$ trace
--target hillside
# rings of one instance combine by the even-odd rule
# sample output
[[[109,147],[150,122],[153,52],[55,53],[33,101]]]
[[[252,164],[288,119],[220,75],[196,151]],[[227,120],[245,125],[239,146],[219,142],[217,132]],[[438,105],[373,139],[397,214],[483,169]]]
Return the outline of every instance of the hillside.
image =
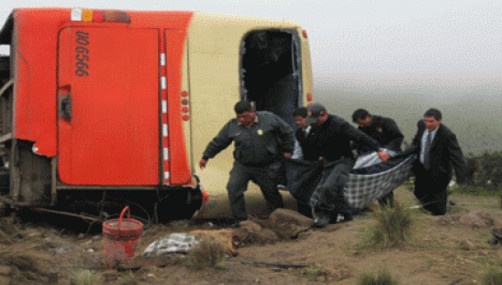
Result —
[[[217,284],[357,284],[363,273],[375,273],[384,268],[401,284],[426,284],[437,285],[450,284],[465,285],[480,284],[488,268],[501,268],[502,248],[487,243],[491,236],[490,229],[502,227],[502,217],[499,200],[492,197],[476,197],[454,193],[450,198],[454,202],[444,217],[433,216],[420,210],[411,210],[413,218],[412,231],[407,243],[395,248],[383,249],[357,247],[369,230],[377,221],[369,212],[355,217],[355,221],[330,225],[324,229],[310,229],[295,239],[258,243],[252,242],[240,244],[237,257],[228,257],[216,268],[192,269],[186,265],[184,256],[172,256],[159,259],[142,259],[130,264],[135,269],[117,270],[107,269],[104,264],[103,239],[101,234],[78,234],[66,229],[44,223],[46,217],[37,222],[31,219],[23,221],[13,217],[0,218],[0,284],[196,284],[200,285]],[[206,220],[188,222],[179,221],[166,225],[156,225],[145,229],[140,242],[138,253],[142,252],[150,242],[174,232],[189,232],[193,230],[229,230],[225,225]],[[396,190],[396,201],[408,208],[416,203],[411,192],[404,186]],[[278,265],[301,265],[305,268],[285,268]]]
[[[499,122],[502,115],[502,96],[471,96],[453,97],[429,96],[412,94],[406,95],[369,95],[357,93],[348,93],[325,90],[317,90],[314,94],[316,101],[325,105],[328,111],[341,117],[351,122],[351,116],[353,111],[359,108],[365,108],[371,113],[390,117],[396,120],[405,136],[405,142],[411,142],[416,131],[416,123],[427,109],[433,107],[443,111],[443,123],[454,131],[465,154],[470,152],[479,153],[485,150],[502,150],[502,126]]]

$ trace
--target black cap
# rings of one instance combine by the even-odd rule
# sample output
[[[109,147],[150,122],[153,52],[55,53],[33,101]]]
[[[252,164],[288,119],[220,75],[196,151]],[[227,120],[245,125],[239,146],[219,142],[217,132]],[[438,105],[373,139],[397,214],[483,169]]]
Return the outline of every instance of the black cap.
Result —
[[[307,123],[312,124],[317,121],[318,118],[321,114],[321,112],[326,112],[326,108],[322,105],[318,103],[314,103],[314,104],[307,106],[308,115],[307,119]]]

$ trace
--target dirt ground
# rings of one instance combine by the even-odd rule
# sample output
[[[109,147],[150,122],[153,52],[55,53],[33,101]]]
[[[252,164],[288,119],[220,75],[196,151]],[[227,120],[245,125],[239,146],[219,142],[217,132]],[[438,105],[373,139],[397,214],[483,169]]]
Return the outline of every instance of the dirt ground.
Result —
[[[502,227],[502,213],[499,199],[492,197],[478,197],[462,195],[453,193],[450,197],[451,203],[448,213],[442,217],[434,217],[418,209],[412,210],[414,221],[412,234],[408,243],[399,247],[385,250],[358,247],[368,228],[377,221],[369,212],[356,216],[354,221],[330,225],[324,229],[311,229],[302,233],[296,238],[262,244],[246,243],[237,248],[238,256],[228,257],[218,268],[190,269],[180,257],[161,262],[139,262],[130,269],[109,269],[104,265],[103,240],[101,233],[79,233],[62,226],[44,222],[33,222],[13,216],[0,219],[0,284],[70,284],[77,272],[87,269],[99,283],[110,284],[328,284],[357,284],[362,273],[375,273],[384,268],[401,284],[481,284],[482,276],[490,266],[499,268],[502,264],[502,247],[487,242],[492,236],[491,229]],[[141,238],[138,253],[142,252],[150,242],[173,232],[188,232],[195,229],[214,230],[228,229],[228,224],[208,220],[208,213],[202,213],[200,217],[189,222],[179,221],[165,225],[158,225],[145,229]],[[395,191],[396,201],[409,208],[416,204],[411,192],[403,186]],[[282,265],[301,265],[305,268],[286,268]]]

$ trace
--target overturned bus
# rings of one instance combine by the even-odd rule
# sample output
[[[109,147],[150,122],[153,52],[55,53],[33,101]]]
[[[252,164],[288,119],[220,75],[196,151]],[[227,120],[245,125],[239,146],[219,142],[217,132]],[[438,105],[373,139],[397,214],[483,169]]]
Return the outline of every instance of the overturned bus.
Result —
[[[10,53],[0,57],[0,108],[1,201],[9,207],[35,207],[71,209],[77,200],[103,211],[110,205],[141,204],[152,216],[170,219],[189,218],[201,207],[205,190],[210,195],[214,189],[224,189],[232,161],[231,150],[226,150],[203,172],[197,173],[196,165],[206,145],[228,119],[235,116],[232,106],[240,99],[255,101],[257,110],[271,110],[293,125],[292,111],[312,101],[312,79],[309,47],[306,32],[298,25],[289,21],[191,12],[160,11],[131,11],[57,8],[14,9],[0,32],[0,44],[9,47]]]

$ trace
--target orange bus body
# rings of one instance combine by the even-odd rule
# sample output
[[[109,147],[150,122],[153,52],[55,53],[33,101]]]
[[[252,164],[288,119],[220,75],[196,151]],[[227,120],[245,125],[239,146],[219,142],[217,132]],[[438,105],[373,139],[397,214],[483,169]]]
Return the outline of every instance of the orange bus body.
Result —
[[[290,21],[172,11],[131,11],[52,8],[15,9],[0,32],[0,44],[10,45],[10,56],[0,56],[0,107],[2,114],[0,125],[0,158],[5,162],[0,168],[0,179],[7,176],[9,186],[0,191],[0,198],[15,206],[55,206],[61,193],[70,190],[86,191],[91,190],[118,190],[133,191],[154,190],[152,197],[160,203],[175,190],[181,193],[186,205],[201,197],[200,179],[209,192],[224,189],[232,159],[230,150],[226,150],[211,163],[212,167],[203,173],[195,167],[204,148],[224,122],[234,116],[232,108],[235,102],[244,99],[256,101],[258,110],[267,110],[277,113],[293,126],[292,112],[298,107],[312,103],[312,83],[309,47],[306,32]],[[170,207],[179,207],[175,202]]]
[[[151,171],[159,166],[158,114],[159,106],[158,96],[161,89],[159,77],[164,73],[169,83],[168,93],[162,100],[169,98],[169,118],[162,117],[164,125],[171,119],[169,129],[170,137],[165,137],[162,142],[165,147],[172,146],[176,153],[171,160],[163,162],[163,172],[175,174],[167,176],[164,182],[170,184],[188,184],[191,177],[186,156],[183,152],[184,143],[171,138],[182,138],[180,96],[182,50],[192,13],[188,12],[130,12],[130,23],[102,23],[71,21],[71,9],[18,9],[14,13],[16,44],[15,60],[18,64],[14,83],[16,96],[14,134],[16,138],[35,142],[36,153],[50,157],[59,156],[58,167],[61,181],[68,184],[91,185],[155,185],[159,183],[159,171]],[[77,44],[77,31],[89,31],[88,57],[89,76],[79,77],[74,73],[77,53],[74,49],[84,46]],[[69,120],[57,118],[57,95],[62,96],[70,88],[74,116]],[[166,45],[169,64],[160,67],[159,54],[166,53]],[[121,52],[109,55],[109,50]]]

